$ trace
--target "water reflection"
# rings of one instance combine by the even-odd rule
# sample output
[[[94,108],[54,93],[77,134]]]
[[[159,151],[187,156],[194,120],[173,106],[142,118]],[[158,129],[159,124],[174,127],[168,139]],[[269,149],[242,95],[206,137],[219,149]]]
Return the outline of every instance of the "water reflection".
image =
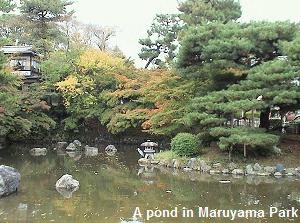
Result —
[[[203,175],[196,172],[184,172],[179,170],[159,169],[152,166],[137,166],[138,155],[135,150],[136,146],[124,149],[119,148],[114,156],[108,156],[105,152],[105,146],[100,146],[97,156],[87,156],[81,153],[66,153],[62,151],[49,152],[46,157],[31,157],[28,152],[19,150],[9,155],[6,153],[0,154],[3,158],[1,163],[17,168],[21,173],[22,177],[20,190],[18,194],[0,199],[0,222],[40,223],[47,222],[79,223],[83,222],[96,223],[102,222],[107,223],[133,222],[140,223],[146,222],[141,219],[133,219],[133,212],[137,206],[144,212],[148,209],[171,209],[175,207],[179,209],[183,207],[194,208],[201,206],[206,206],[216,209],[262,209],[267,211],[271,205],[281,208],[300,207],[300,195],[299,182],[297,178],[284,178],[278,179],[265,177],[233,178],[216,175],[212,176]],[[55,183],[62,175],[67,173],[73,175],[80,183],[80,188],[68,200],[55,190]],[[185,219],[179,217],[175,219],[154,219],[147,222],[170,222],[175,223],[202,222],[197,218]],[[279,219],[273,218],[271,219],[242,219],[237,222],[285,222]],[[222,219],[205,219],[205,222],[232,222]],[[219,180],[230,179],[231,184],[220,184]]]

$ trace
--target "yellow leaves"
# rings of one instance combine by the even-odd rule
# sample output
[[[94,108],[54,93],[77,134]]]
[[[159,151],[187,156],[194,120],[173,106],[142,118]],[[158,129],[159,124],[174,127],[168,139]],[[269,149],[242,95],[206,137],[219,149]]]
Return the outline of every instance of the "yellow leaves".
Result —
[[[72,93],[76,92],[76,86],[78,83],[78,78],[73,75],[69,75],[65,80],[57,83],[56,85],[58,90],[62,91],[66,93],[67,92],[74,92]]]
[[[89,70],[101,70],[104,72],[114,72],[119,70],[123,70],[125,68],[125,64],[124,60],[111,54],[110,53],[94,49],[90,49],[88,50],[87,50],[81,55],[79,59],[78,64],[82,69],[86,71]]]

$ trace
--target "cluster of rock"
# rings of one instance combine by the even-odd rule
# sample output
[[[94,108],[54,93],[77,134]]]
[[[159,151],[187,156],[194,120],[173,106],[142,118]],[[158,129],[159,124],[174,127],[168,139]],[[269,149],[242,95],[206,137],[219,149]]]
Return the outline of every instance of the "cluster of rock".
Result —
[[[224,165],[220,163],[208,163],[203,160],[195,158],[191,158],[186,161],[180,159],[158,160],[148,160],[143,158],[139,160],[139,164],[142,165],[157,164],[161,166],[173,168],[178,169],[182,169],[186,171],[192,170],[199,171],[203,173],[207,173],[212,175],[215,174],[223,174],[241,175],[265,176],[273,176],[277,177],[286,176],[300,176],[300,167],[296,168],[285,168],[283,164],[278,164],[275,166],[263,166],[257,163],[253,165],[249,164],[244,167],[239,167],[236,163],[231,163]]]

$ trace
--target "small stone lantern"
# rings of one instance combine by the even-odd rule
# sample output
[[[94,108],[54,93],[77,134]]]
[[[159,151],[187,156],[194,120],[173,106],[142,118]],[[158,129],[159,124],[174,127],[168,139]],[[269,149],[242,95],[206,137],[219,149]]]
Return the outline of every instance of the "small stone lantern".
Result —
[[[154,155],[156,151],[155,152],[155,147],[158,147],[158,144],[150,141],[151,140],[146,140],[148,141],[143,143],[139,146],[143,148],[143,154],[144,158],[149,159],[147,158],[154,159]]]

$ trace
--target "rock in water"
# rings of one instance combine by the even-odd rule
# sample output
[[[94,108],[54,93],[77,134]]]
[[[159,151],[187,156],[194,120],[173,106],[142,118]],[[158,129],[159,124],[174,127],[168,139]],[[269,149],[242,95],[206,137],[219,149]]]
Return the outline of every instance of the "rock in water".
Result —
[[[55,188],[63,188],[67,190],[72,190],[70,191],[77,190],[79,187],[79,182],[77,180],[73,179],[72,175],[66,174],[64,175],[57,181],[55,186],[57,187]]]
[[[77,147],[76,147],[74,143],[70,143],[66,148],[67,151],[75,151]]]
[[[30,154],[33,156],[46,156],[47,152],[47,149],[45,148],[34,148],[30,150]]]
[[[21,176],[19,172],[14,168],[8,166],[2,165],[0,167],[0,197],[8,195],[17,191],[19,187]]]
[[[276,172],[283,173],[285,169],[284,165],[282,164],[277,164],[276,167]]]
[[[65,174],[67,175],[63,175],[56,183],[56,189],[63,197],[67,198],[71,198],[73,193],[78,190],[79,186],[79,182],[77,180],[73,179],[72,175]]]

